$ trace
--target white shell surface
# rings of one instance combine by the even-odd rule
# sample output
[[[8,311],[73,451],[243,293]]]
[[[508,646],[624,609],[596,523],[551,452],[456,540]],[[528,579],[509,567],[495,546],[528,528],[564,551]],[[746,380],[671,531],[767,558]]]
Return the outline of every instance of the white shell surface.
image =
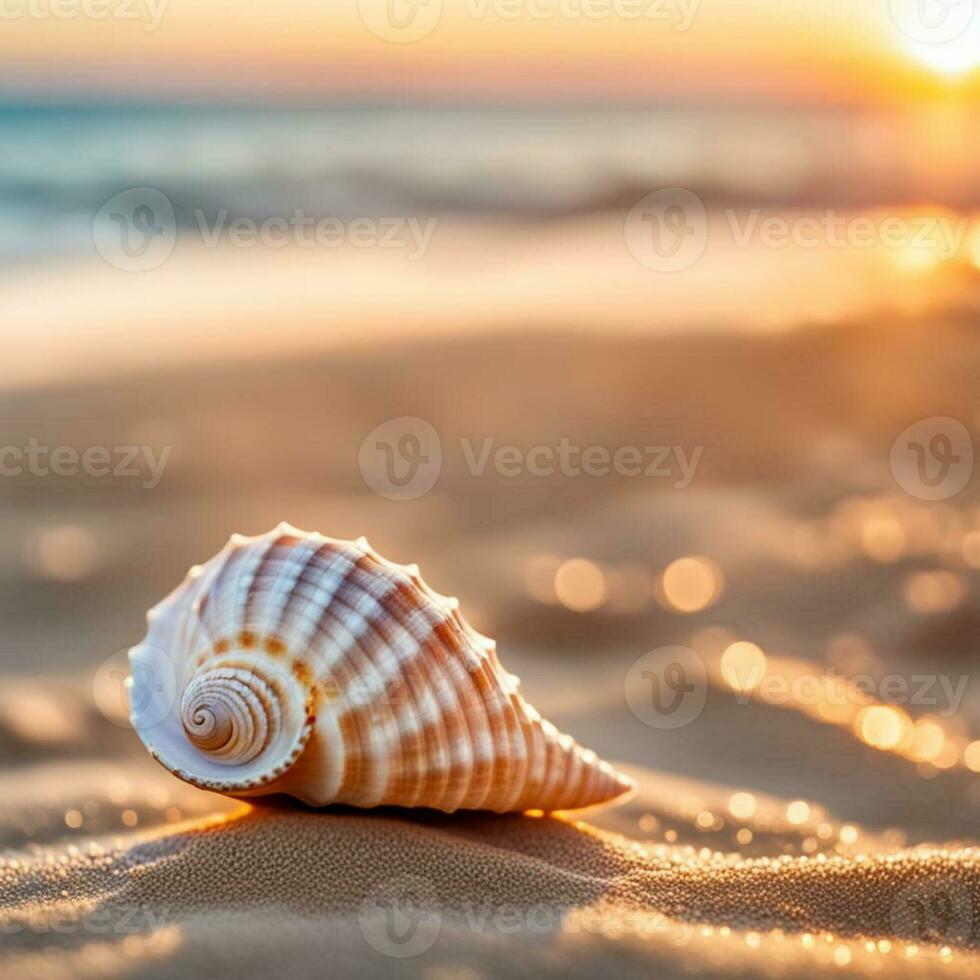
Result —
[[[632,782],[557,730],[520,696],[517,679],[500,666],[493,641],[477,633],[460,615],[457,600],[437,594],[423,583],[416,568],[387,562],[365,540],[339,541],[284,525],[251,539],[235,535],[216,557],[192,569],[182,584],[149,612],[147,637],[131,651],[131,721],[150,753],[177,776],[201,787],[240,796],[285,792],[311,804],[390,805],[506,811],[571,809],[603,802],[629,791]]]

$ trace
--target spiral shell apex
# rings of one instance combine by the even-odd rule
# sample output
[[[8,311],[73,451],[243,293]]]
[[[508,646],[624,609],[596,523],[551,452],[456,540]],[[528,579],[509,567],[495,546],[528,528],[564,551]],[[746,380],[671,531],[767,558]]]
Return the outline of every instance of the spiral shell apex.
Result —
[[[177,589],[148,613],[148,634],[130,653],[131,722],[151,754],[178,777],[201,787],[242,797],[285,792],[310,804],[391,805],[505,811],[573,809],[611,800],[631,789],[632,783],[545,720],[520,696],[517,678],[502,669],[492,641],[476,632],[459,613],[457,600],[436,593],[423,582],[416,567],[393,564],[375,553],[365,540],[339,541],[284,525],[251,539],[236,535],[204,566],[195,566]]]

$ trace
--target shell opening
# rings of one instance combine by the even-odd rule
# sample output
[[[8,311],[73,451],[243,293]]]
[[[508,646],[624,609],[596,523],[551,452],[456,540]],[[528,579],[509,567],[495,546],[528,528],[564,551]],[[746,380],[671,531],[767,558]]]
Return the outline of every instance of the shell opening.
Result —
[[[289,658],[267,658],[242,645],[201,665],[181,684],[174,675],[168,655],[161,648],[143,643],[129,653],[133,669],[154,678],[173,678],[167,683],[146,683],[147,697],[131,704],[132,723],[152,755],[175,775],[201,788],[247,796],[265,791],[284,776],[304,751],[316,722],[315,688],[290,666]]]

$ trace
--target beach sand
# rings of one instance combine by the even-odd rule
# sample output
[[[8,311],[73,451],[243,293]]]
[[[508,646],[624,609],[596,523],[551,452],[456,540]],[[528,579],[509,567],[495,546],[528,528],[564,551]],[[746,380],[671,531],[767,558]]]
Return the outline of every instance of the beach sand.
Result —
[[[627,976],[750,975],[805,977],[830,966],[844,975],[975,976],[980,954],[974,915],[980,901],[980,848],[899,848],[892,837],[850,825],[842,840],[840,823],[824,813],[797,827],[785,821],[785,800],[760,796],[752,818],[731,819],[724,790],[633,767],[638,794],[618,808],[568,815],[509,815],[332,809],[316,812],[282,799],[250,806],[184,786],[131,747],[119,757],[73,761],[42,759],[2,778],[0,893],[0,968],[4,976],[163,977],[214,975],[265,977],[282,971],[296,977],[401,975],[425,977],[520,976],[592,976],[605,969]],[[751,856],[737,854],[729,837],[752,830]],[[708,830],[691,806],[718,815]],[[663,841],[664,827],[674,830],[675,844]]]
[[[827,970],[842,976],[976,976],[980,962],[980,778],[963,764],[962,745],[980,736],[975,571],[965,563],[962,541],[979,527],[976,489],[935,507],[900,491],[888,467],[894,438],[915,419],[946,414],[974,424],[977,339],[969,309],[922,324],[887,319],[768,337],[478,337],[243,365],[165,371],[3,394],[6,443],[174,446],[165,477],[153,490],[134,480],[10,478],[0,486],[0,598],[5,629],[0,696],[0,972],[4,977],[416,976],[434,980],[506,976],[809,977]],[[636,777],[638,793],[619,806],[557,816],[313,811],[285,800],[245,804],[189,788],[153,763],[127,726],[120,694],[127,648],[142,636],[144,611],[235,531],[258,533],[283,520],[340,537],[364,534],[394,561],[418,561],[433,587],[458,594],[468,619],[498,640],[502,663],[522,677],[524,695],[559,727]],[[736,638],[760,644],[773,672],[966,679],[958,701],[905,705],[908,721],[933,719],[945,739],[930,761],[877,746],[859,711],[735,696],[718,673],[718,650]],[[458,440],[492,437],[500,444],[661,445],[704,448],[695,479],[680,489],[674,479],[473,477]],[[370,492],[357,468],[357,446],[379,421],[399,415],[425,416],[443,434],[444,464],[439,486],[421,499],[395,504]],[[629,708],[629,670],[649,649],[688,644],[708,664],[708,694],[697,719],[672,731],[651,726]],[[641,604],[619,605],[614,587],[639,563],[653,573],[685,554],[708,555],[720,571],[712,604],[686,615],[650,591]],[[528,571],[536,559],[588,555],[606,569],[611,601],[588,616],[530,594]]]

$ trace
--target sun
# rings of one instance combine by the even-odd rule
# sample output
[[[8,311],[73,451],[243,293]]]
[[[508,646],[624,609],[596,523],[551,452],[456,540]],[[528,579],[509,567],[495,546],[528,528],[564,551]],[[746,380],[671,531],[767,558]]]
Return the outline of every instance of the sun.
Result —
[[[890,0],[892,17],[903,38],[905,48],[920,62],[936,72],[949,76],[958,76],[980,68],[980,4],[975,0]]]
[[[960,76],[973,71],[980,67],[980,30],[971,29],[967,34],[956,40],[938,44],[925,43],[910,41],[908,45],[910,52],[921,62],[930,68],[944,75],[953,77]]]

